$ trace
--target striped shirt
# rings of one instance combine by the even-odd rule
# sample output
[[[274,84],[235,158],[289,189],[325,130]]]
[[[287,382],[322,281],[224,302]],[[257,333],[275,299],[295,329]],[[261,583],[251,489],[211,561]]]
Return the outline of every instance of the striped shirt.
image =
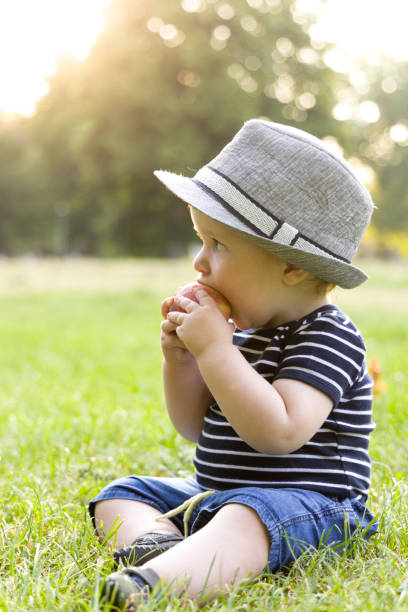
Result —
[[[334,497],[353,497],[366,501],[370,478],[369,437],[374,428],[372,417],[372,381],[367,371],[365,360],[365,345],[359,332],[350,319],[335,306],[325,305],[302,319],[269,329],[236,330],[233,341],[245,358],[263,378],[271,382],[280,378],[302,381],[325,393],[333,402],[333,408],[322,426],[306,444],[292,453],[277,455],[259,453],[238,436],[215,402],[208,408],[203,428],[196,449],[194,463],[197,482],[205,488],[219,490],[250,486],[273,487],[293,487],[315,490]]]

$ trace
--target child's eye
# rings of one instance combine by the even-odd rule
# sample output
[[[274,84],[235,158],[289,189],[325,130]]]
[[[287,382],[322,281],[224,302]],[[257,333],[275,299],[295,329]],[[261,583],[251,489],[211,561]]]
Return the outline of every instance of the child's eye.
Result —
[[[212,238],[214,247],[216,250],[220,250],[224,248],[224,245],[220,242],[214,238]]]

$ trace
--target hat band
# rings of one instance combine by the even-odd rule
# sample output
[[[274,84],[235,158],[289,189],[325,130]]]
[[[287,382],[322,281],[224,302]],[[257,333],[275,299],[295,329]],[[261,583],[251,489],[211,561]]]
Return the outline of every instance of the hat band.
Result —
[[[291,225],[278,219],[245,192],[225,175],[218,170],[210,166],[205,166],[198,171],[192,180],[201,188],[217,199],[224,207],[255,233],[278,244],[288,246],[316,255],[320,255],[343,262],[350,263],[348,259],[344,258],[312,241]]]

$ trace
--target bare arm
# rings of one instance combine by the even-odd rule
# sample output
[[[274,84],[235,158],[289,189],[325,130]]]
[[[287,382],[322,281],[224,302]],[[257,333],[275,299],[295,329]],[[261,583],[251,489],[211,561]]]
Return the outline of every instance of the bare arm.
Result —
[[[284,454],[292,452],[307,442],[320,427],[332,408],[332,402],[329,397],[311,386],[298,381],[283,379],[271,384],[255,371],[232,343],[232,330],[217,310],[215,305],[209,296],[196,293],[201,302],[197,305],[186,298],[180,298],[180,305],[187,310],[187,314],[170,312],[169,319],[177,325],[177,335],[195,357],[200,373],[208,388],[234,429],[241,438],[258,451],[273,454]]]
[[[175,333],[176,326],[166,319],[161,326],[161,344],[164,357],[162,370],[165,401],[169,416],[176,430],[189,441],[196,442],[203,427],[205,413],[212,399],[210,392],[202,377],[195,359]],[[167,316],[168,308],[171,302],[169,298],[162,303],[162,316]]]
[[[315,434],[326,418],[332,407],[332,402],[329,397],[316,389],[304,383],[288,379],[281,379],[271,384],[258,374],[244,358],[236,347],[226,347],[221,351],[210,347],[196,359],[202,375],[226,417],[241,438],[258,451],[270,454],[284,454],[292,452],[303,445]],[[226,385],[224,380],[232,380],[234,384]]]
[[[211,396],[205,384],[195,361],[187,365],[177,365],[164,360],[163,363],[163,381],[166,407],[170,418],[174,426],[179,433],[188,440],[192,442],[197,442],[200,433],[203,427],[205,413],[211,401]]]

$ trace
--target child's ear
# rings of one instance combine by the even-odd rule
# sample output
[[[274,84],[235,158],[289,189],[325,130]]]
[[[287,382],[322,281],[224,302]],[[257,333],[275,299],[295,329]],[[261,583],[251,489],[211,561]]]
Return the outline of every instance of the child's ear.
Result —
[[[289,262],[285,262],[285,266],[283,270],[283,282],[288,286],[294,286],[298,284],[304,280],[309,276],[309,272],[297,267]]]

